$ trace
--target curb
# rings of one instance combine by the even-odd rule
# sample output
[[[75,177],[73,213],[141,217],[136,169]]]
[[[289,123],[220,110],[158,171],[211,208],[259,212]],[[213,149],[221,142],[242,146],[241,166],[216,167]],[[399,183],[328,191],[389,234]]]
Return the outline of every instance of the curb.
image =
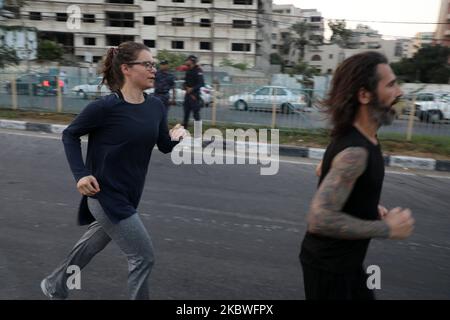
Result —
[[[437,160],[429,158],[423,158],[404,156],[390,155],[392,156],[384,156],[385,165],[391,167],[395,167],[433,171],[450,172],[450,160]],[[13,120],[6,120],[0,119],[0,128],[5,129],[10,129],[48,133],[61,134],[67,126],[54,124],[30,122]],[[326,149],[301,147],[286,145],[279,145],[279,155],[284,156],[297,157],[321,160]],[[224,141],[223,147],[225,148],[230,145],[230,141]],[[239,142],[235,142],[235,145],[239,145]]]

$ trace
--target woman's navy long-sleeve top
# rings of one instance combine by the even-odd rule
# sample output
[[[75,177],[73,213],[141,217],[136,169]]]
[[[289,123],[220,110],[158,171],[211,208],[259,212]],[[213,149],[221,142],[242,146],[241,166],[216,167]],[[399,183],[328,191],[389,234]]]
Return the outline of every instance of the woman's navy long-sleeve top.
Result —
[[[62,139],[67,159],[74,177],[77,182],[85,176],[92,175],[97,179],[101,191],[92,197],[98,199],[108,217],[115,223],[136,213],[137,208],[141,197],[153,148],[156,144],[161,152],[169,153],[178,142],[172,141],[170,137],[163,105],[159,99],[147,95],[142,104],[132,104],[125,101],[115,94],[111,94],[88,104],[85,108],[63,132]],[[78,212],[78,224],[83,225],[91,223],[94,219],[87,206],[87,196],[82,196]],[[83,162],[80,137],[89,133],[86,163]]]

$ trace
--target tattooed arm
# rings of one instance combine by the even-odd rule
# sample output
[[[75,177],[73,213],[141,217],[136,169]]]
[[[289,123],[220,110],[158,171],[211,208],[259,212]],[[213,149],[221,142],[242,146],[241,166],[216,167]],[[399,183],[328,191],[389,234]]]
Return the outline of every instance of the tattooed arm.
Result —
[[[329,172],[322,182],[312,201],[311,207],[308,217],[308,231],[312,233],[339,239],[358,239],[381,238],[388,238],[390,231],[388,225],[383,221],[368,221],[353,217],[341,211],[350,194],[357,179],[364,171],[367,165],[368,152],[363,148],[359,147],[350,147],[339,153],[334,159]]]

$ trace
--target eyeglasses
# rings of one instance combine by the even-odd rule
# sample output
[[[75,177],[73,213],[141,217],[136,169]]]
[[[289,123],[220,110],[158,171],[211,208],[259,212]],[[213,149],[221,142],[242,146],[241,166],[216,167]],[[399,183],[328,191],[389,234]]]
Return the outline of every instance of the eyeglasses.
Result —
[[[156,64],[155,62],[147,61],[137,61],[133,62],[126,63],[129,65],[141,65],[145,67],[147,69],[154,69],[156,68]]]

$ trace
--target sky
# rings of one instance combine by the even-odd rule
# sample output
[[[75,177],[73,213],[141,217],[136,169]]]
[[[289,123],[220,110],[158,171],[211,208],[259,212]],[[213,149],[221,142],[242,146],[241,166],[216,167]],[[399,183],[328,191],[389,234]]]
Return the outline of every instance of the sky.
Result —
[[[437,22],[438,18],[441,0],[274,0],[274,4],[292,4],[297,7],[303,9],[317,9],[325,19],[347,19],[347,28],[354,28],[359,23],[365,24],[376,30],[386,38],[391,38],[387,36],[414,37],[417,32],[434,32],[437,26],[433,24],[403,24],[360,22],[352,22],[348,20],[381,21]],[[329,38],[331,34],[330,31],[326,30],[325,37]],[[326,29],[328,30],[327,22],[325,20]]]

